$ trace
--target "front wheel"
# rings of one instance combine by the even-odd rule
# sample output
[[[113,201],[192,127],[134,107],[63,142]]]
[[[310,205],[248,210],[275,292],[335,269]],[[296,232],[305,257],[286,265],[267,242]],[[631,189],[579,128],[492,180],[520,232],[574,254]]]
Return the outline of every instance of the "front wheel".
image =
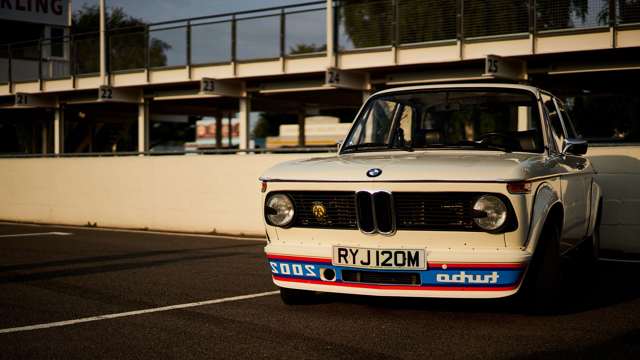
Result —
[[[550,224],[544,228],[535,251],[533,258],[524,283],[524,294],[527,305],[534,311],[547,311],[553,309],[557,306],[560,299],[560,294],[562,282],[561,266],[559,248],[560,231],[558,227]]]
[[[280,287],[280,293],[281,299],[285,305],[298,305],[312,303],[314,298],[315,294],[314,292],[302,290],[286,288]]]

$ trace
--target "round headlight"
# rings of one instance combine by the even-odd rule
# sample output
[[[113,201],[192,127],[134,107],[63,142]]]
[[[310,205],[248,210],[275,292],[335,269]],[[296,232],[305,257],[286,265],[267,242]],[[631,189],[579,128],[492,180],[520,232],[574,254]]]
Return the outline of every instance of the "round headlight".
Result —
[[[496,230],[503,226],[507,218],[507,208],[503,201],[497,197],[492,195],[484,195],[479,197],[474,205],[473,209],[479,212],[484,213],[474,219],[475,223],[481,228],[488,231]]]
[[[269,197],[267,201],[265,210],[267,219],[270,224],[283,227],[289,225],[293,219],[294,215],[294,207],[292,201],[287,195],[281,194],[276,194]]]

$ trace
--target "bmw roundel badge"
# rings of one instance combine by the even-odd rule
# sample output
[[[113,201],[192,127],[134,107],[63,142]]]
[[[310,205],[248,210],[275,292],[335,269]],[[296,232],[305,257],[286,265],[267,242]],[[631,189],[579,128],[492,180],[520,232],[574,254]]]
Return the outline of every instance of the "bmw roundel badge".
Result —
[[[373,168],[369,170],[368,170],[366,174],[369,177],[375,177],[379,176],[382,172],[382,170],[378,168]]]

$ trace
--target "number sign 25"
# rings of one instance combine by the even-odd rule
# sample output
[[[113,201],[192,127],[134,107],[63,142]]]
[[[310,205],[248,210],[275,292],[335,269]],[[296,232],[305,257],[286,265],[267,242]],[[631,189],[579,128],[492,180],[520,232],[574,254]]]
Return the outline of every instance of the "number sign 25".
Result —
[[[486,60],[488,61],[488,67],[487,71],[490,73],[497,73],[498,71],[498,66],[499,60],[497,59],[490,58]]]

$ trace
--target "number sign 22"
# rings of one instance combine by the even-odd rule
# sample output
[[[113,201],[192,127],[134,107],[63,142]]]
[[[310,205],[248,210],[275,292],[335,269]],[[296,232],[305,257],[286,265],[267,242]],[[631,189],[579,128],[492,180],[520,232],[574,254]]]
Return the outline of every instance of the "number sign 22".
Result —
[[[113,88],[107,86],[103,86],[99,88],[99,97],[101,100],[108,99],[113,99]]]

